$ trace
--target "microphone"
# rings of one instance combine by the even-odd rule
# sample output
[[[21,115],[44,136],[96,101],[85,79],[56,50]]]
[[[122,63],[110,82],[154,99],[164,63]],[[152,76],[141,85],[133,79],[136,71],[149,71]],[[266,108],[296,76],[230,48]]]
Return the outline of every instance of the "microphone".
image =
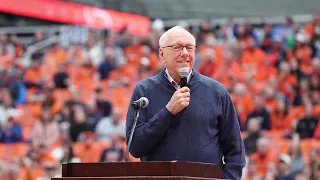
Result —
[[[145,97],[141,97],[140,99],[135,101],[131,103],[131,106],[135,109],[146,108],[148,106],[149,102],[149,100]]]
[[[180,85],[181,89],[182,87],[186,87],[188,85],[187,81],[187,77],[189,73],[189,68],[185,67],[184,67],[179,70],[180,80]]]
[[[142,108],[146,108],[148,106],[149,102],[149,100],[145,97],[141,97],[140,99],[135,101],[131,103],[131,105],[134,109],[135,111],[134,121],[133,125],[131,129],[131,133],[130,134],[128,143],[126,151],[125,160],[127,163],[128,161],[129,155],[129,151],[131,144],[133,136],[134,131],[139,117],[139,109]]]
[[[180,80],[180,85],[181,89],[183,87],[187,87],[188,83],[187,81],[187,77],[189,73],[189,68],[185,67],[184,67],[179,70]],[[182,111],[181,109],[180,115],[183,116],[184,112],[184,108]]]

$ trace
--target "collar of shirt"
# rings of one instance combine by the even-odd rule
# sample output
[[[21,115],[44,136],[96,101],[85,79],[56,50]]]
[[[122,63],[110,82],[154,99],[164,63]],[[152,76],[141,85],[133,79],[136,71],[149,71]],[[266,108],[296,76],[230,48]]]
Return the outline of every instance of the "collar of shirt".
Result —
[[[178,85],[178,83],[174,81],[172,77],[170,75],[167,69],[165,69],[166,75],[166,77],[171,84],[173,85],[176,90],[180,89],[180,85]],[[192,73],[192,70],[191,70],[188,75],[187,78],[187,82],[189,83]]]

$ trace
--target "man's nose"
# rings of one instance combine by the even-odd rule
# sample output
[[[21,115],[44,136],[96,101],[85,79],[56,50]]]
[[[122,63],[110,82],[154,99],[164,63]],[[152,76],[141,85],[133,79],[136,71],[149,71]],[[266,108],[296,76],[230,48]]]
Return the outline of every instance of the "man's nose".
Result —
[[[186,48],[187,47],[183,47],[181,52],[181,56],[184,57],[189,55],[189,53]]]

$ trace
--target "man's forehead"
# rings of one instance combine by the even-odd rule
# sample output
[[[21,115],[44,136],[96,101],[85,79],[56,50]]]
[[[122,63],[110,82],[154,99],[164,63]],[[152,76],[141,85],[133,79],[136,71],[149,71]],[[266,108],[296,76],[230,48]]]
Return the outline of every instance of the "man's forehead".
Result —
[[[192,35],[186,32],[184,33],[173,33],[169,35],[169,37],[167,41],[168,44],[194,44],[195,42],[195,40]]]

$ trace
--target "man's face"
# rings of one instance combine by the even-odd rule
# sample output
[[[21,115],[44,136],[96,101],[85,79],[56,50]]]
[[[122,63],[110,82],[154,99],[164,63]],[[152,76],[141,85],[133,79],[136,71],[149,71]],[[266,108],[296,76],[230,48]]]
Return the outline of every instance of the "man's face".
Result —
[[[260,142],[262,143],[258,143],[257,146],[257,151],[260,153],[258,154],[264,155],[268,153],[269,149],[269,147],[268,142]]]
[[[160,58],[165,65],[169,72],[171,76],[176,77],[176,78],[181,76],[179,76],[179,71],[182,67],[186,67],[190,70],[191,70],[194,64],[195,50],[195,41],[192,35],[186,31],[182,29],[179,29],[174,31],[169,34],[164,46],[171,46],[173,47],[160,48],[159,55]],[[186,46],[184,47],[182,49],[182,46]]]
[[[282,174],[284,174],[287,170],[288,172],[289,167],[288,164],[287,164],[284,162],[280,161],[280,163],[278,165],[278,171]]]

